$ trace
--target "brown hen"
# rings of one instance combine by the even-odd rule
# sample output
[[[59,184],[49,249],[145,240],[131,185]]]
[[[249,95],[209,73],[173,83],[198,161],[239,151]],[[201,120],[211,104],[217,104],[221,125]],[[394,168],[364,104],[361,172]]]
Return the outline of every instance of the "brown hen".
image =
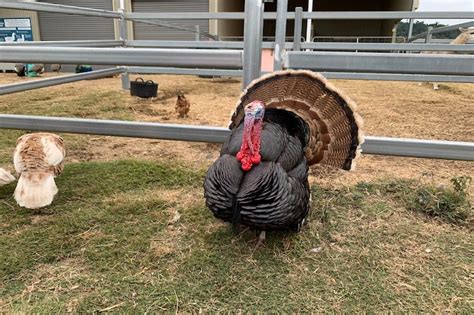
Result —
[[[175,110],[180,118],[186,118],[188,113],[190,109],[190,103],[182,93],[178,94],[176,103]]]

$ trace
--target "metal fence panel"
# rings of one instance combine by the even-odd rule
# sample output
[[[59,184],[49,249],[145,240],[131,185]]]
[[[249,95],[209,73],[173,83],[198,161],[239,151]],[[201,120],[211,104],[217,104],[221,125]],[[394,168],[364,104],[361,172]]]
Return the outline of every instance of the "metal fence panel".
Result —
[[[325,52],[288,52],[285,64],[286,68],[304,68],[319,71],[347,72],[388,73],[423,74],[458,75],[474,75],[474,55],[470,55],[412,54],[363,53]]]
[[[442,159],[474,161],[474,143],[470,142],[438,141],[440,140],[427,140],[411,139],[380,137],[367,137],[366,141],[363,145],[363,151],[367,153],[381,155],[401,156],[410,157],[424,157]]]
[[[90,16],[110,18],[120,18],[120,13],[115,12],[106,10],[86,8],[80,7],[46,3],[24,2],[17,1],[15,2],[0,2],[0,8],[14,9],[23,10],[30,10],[34,11],[43,12],[62,13],[75,15]]]
[[[28,47],[2,47],[0,49],[0,61],[5,62],[58,63],[65,64],[98,64],[109,65],[154,66],[196,67],[209,68],[242,68],[242,51],[232,50],[166,49],[102,48],[83,48],[43,47],[36,47],[32,49]]]
[[[9,47],[13,46],[18,47],[39,47],[43,46],[50,47],[119,47],[123,45],[125,41],[119,40],[71,40],[69,41],[42,41],[20,42],[0,42],[0,47]]]
[[[220,69],[210,69],[188,68],[184,68],[162,67],[128,67],[126,71],[129,73],[142,74],[166,74],[189,75],[214,76],[222,76],[241,77],[243,72],[242,70]]]
[[[474,19],[474,12],[456,11],[445,12],[427,11],[365,11],[331,11],[323,12],[303,12],[303,19],[340,19],[344,20],[353,19],[374,19],[378,20],[383,19],[467,19]],[[194,12],[165,13],[161,12],[159,13],[126,13],[126,19],[167,19],[171,20],[176,19],[180,20],[197,19],[244,19],[244,12],[220,12],[216,13],[210,12]],[[263,17],[266,19],[276,19],[277,12],[266,12]],[[287,19],[295,19],[295,12],[287,12]]]
[[[89,119],[65,118],[0,114],[0,128],[9,129],[20,129],[40,131],[60,132],[103,135],[116,136],[188,141],[223,143],[230,133],[228,129],[220,127],[201,126],[140,122]],[[388,138],[388,137],[368,137],[362,147],[364,153],[369,154],[404,156],[411,157],[422,157],[444,159],[474,161],[474,143],[430,140]]]
[[[350,51],[390,51],[388,52],[397,51],[442,51],[474,52],[474,45],[470,45],[460,44],[456,45],[444,44],[407,44],[385,43],[347,43],[325,42],[317,42],[309,43],[304,42],[300,45],[304,49],[324,50],[343,51],[341,50]]]
[[[23,91],[64,84],[84,80],[101,78],[119,74],[124,72],[124,67],[116,68],[93,71],[85,73],[75,74],[49,78],[13,84],[5,85],[0,85],[0,95],[14,93]]]
[[[403,81],[426,82],[446,82],[469,83],[474,83],[474,76],[439,75],[408,74],[384,73],[371,73],[349,72],[326,72],[324,71],[320,73],[329,79],[361,80],[393,81]]]

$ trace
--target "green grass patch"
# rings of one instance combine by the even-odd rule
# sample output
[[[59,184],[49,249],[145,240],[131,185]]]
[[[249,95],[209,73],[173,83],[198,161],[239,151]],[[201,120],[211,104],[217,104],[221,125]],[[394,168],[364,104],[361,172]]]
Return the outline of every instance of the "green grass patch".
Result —
[[[72,87],[71,90],[63,89],[59,91],[53,90],[33,90],[22,94],[22,97],[18,97],[18,94],[3,96],[0,105],[0,111],[3,113],[67,117],[96,118],[109,119],[133,120],[133,112],[129,109],[121,92],[113,91],[102,91],[93,89],[89,90],[85,90],[79,94]]]
[[[12,197],[14,183],[0,188],[0,312],[41,313],[75,312],[88,313],[108,310],[125,313],[222,311],[337,312],[421,312],[425,311],[470,313],[473,293],[472,286],[472,246],[474,238],[465,224],[453,224],[413,211],[409,205],[419,196],[420,189],[433,189],[417,182],[397,180],[363,183],[344,189],[313,186],[312,211],[308,225],[299,233],[269,233],[264,247],[254,252],[249,241],[256,236],[250,232],[239,236],[233,235],[230,227],[217,221],[205,207],[202,195],[202,183],[205,171],[178,164],[166,164],[131,160],[102,163],[91,162],[68,164],[57,182],[60,191],[52,206],[38,211],[31,211],[17,207]],[[457,188],[437,188],[437,198],[455,193]],[[454,201],[449,211],[457,211],[466,205]]]
[[[468,225],[472,216],[472,208],[469,197],[469,188],[472,178],[467,176],[459,176],[451,179],[452,187],[441,186],[437,186],[431,183],[427,184],[411,180],[395,180],[387,181],[381,184],[359,183],[356,188],[364,190],[369,193],[375,192],[389,196],[404,205],[407,209],[424,214],[448,223],[460,225]]]
[[[419,186],[415,191],[415,196],[408,201],[408,208],[412,210],[421,212],[434,217],[440,218],[450,223],[459,224],[466,224],[471,214],[472,208],[469,200],[468,191],[471,180],[470,177],[462,176],[464,177],[456,177],[451,180],[453,187],[449,188],[430,186]]]

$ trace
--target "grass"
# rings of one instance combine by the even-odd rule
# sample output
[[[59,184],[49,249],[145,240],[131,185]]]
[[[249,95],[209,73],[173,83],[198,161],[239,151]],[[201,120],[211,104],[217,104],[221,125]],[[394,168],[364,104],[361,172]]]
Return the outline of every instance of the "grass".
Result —
[[[470,213],[464,220],[450,221],[443,214],[433,217],[413,202],[422,190],[432,191],[433,187],[415,181],[389,180],[372,183],[362,182],[346,189],[312,186],[313,204],[309,223],[300,234],[270,233],[264,247],[254,253],[248,241],[254,237],[251,233],[237,237],[233,235],[229,226],[218,222],[204,206],[201,185],[205,170],[182,165],[175,165],[130,160],[103,163],[89,162],[68,164],[63,175],[56,180],[60,191],[52,206],[36,212],[18,208],[11,196],[14,189],[14,183],[0,188],[0,312],[40,313],[113,311],[120,312],[172,311],[187,312],[211,311],[354,312],[382,312],[387,311],[422,312],[426,311],[468,313],[472,310],[473,235],[469,231]],[[454,189],[438,187],[435,195],[439,198],[455,194]],[[451,210],[465,209],[469,205],[460,201]]]
[[[38,115],[45,116],[109,119],[124,120],[134,120],[133,110],[127,106],[123,96],[124,92],[119,92],[107,90],[97,90],[93,89],[89,91],[85,89],[80,93],[75,89],[71,87],[55,91],[50,91],[42,89],[29,91],[24,94],[14,94],[2,96],[0,103],[0,112],[10,114]],[[16,139],[25,133],[25,131],[2,129],[0,139],[0,165],[6,165],[11,163],[13,151],[15,147]],[[87,144],[84,136],[70,135],[63,135],[69,151],[86,151]]]
[[[62,89],[58,91],[53,91],[35,90],[28,92],[27,98],[19,97],[15,94],[4,96],[0,105],[0,111],[4,113],[67,117],[90,118],[119,119],[125,120],[132,118],[132,111],[123,110],[125,106],[123,94],[112,91],[103,91],[99,90],[95,91],[85,91],[79,94],[74,88],[69,89]]]
[[[235,237],[229,226],[216,220],[204,205],[202,185],[205,170],[202,165],[211,161],[182,165],[158,143],[142,143],[137,152],[146,151],[155,146],[153,162],[134,160],[107,161],[131,156],[120,141],[90,136],[64,135],[69,155],[65,171],[57,180],[60,192],[51,206],[37,212],[19,208],[11,196],[16,184],[0,187],[0,313],[92,313],[109,311],[122,313],[223,311],[314,312],[436,312],[471,313],[473,306],[473,259],[472,208],[467,195],[469,179],[456,177],[451,188],[419,181],[395,179],[366,182],[343,188],[312,186],[312,211],[308,225],[299,234],[269,233],[264,247],[254,253],[249,242],[255,236],[250,233]],[[238,82],[231,87],[224,81],[205,85],[193,83],[194,78],[159,76],[160,94],[156,103],[137,102],[118,89],[119,82],[96,81],[110,86],[82,84],[2,96],[0,111],[4,113],[130,120],[173,120],[174,98],[177,90],[183,90],[193,102],[191,124],[221,124],[219,109],[227,121],[229,110],[240,92]],[[403,97],[394,96],[392,83],[383,86],[388,93],[380,93],[381,85],[348,86],[350,94],[356,96],[365,114],[369,133],[393,136],[428,137],[463,140],[469,133],[456,131],[453,126],[466,130],[462,120],[470,105],[465,100],[471,90],[445,90],[461,96],[454,101],[432,102],[431,89],[420,99],[418,86],[411,102],[405,88],[415,90],[414,85],[403,86]],[[0,139],[0,166],[11,168],[11,157],[16,140],[25,131],[3,130]],[[445,103],[457,103],[456,124],[446,127]],[[433,128],[420,130],[416,119],[433,120]],[[450,174],[461,173],[469,167],[457,168],[449,163]],[[417,170],[404,165],[403,170],[416,178]],[[178,143],[191,157],[198,152]],[[391,124],[379,124],[392,112]],[[100,157],[108,162],[87,162]],[[376,164],[363,172],[370,172],[381,165]],[[117,150],[107,148],[113,140]],[[213,115],[198,116],[213,109]]]

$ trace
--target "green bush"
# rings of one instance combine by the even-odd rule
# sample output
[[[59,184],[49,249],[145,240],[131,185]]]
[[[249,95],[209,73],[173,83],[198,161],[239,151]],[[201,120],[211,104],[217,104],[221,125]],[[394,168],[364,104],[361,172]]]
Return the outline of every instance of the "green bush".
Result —
[[[455,224],[466,224],[470,216],[472,210],[469,198],[468,190],[472,179],[467,176],[460,176],[452,179],[453,188],[426,186],[420,186],[415,189],[414,194],[407,199],[408,204],[407,207],[411,210],[427,214],[428,215],[439,218],[447,222]]]

